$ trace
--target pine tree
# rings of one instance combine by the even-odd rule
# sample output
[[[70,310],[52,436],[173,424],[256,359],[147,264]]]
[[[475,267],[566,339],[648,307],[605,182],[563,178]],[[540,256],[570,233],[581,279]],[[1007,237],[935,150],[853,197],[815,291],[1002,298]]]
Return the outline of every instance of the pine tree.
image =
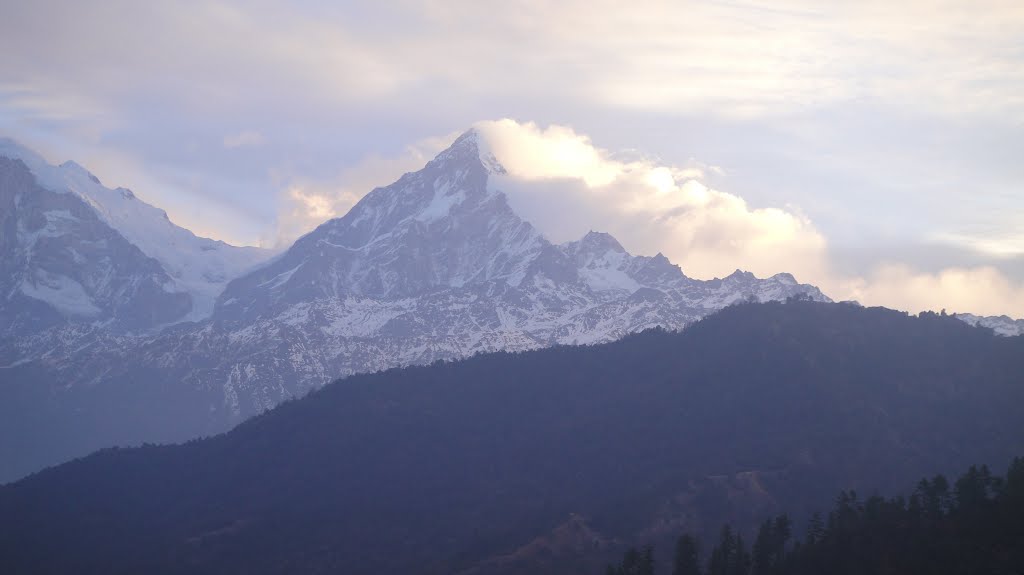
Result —
[[[806,545],[813,545],[821,541],[825,532],[825,527],[820,512],[815,512],[812,516],[809,522],[805,539]]]
[[[688,534],[684,534],[678,540],[676,544],[673,566],[672,575],[700,575],[700,571],[699,551],[696,539],[692,536]]]
[[[730,575],[748,575],[751,564],[751,558],[750,553],[746,550],[742,536],[737,535],[734,555],[730,563],[729,571]]]
[[[732,575],[730,569],[730,564],[735,548],[735,539],[730,526],[725,524],[721,529],[718,545],[713,548],[710,558],[708,575]]]
[[[791,535],[791,523],[787,515],[783,514],[772,520],[765,521],[760,527],[752,552],[752,575],[768,575],[778,572],[784,557],[787,543]]]
[[[654,570],[655,564],[653,556],[653,547],[649,545],[644,547],[643,551],[640,557],[636,572],[636,575],[654,575]]]

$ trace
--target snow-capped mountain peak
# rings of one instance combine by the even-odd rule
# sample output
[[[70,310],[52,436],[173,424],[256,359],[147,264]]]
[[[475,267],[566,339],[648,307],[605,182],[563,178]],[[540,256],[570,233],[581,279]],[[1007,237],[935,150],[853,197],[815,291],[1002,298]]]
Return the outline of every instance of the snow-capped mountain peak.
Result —
[[[580,278],[591,289],[597,292],[616,291],[632,293],[645,284],[633,276],[637,262],[644,259],[629,255],[617,240],[608,233],[591,231],[579,240],[560,245],[564,252],[576,265]]]
[[[571,250],[578,256],[598,254],[603,254],[608,252],[623,253],[626,251],[620,243],[610,234],[603,232],[590,231],[581,239],[566,245],[567,250]]]
[[[489,144],[483,134],[477,128],[471,128],[459,136],[448,148],[440,153],[427,164],[428,169],[432,165],[445,165],[452,162],[459,163],[479,163],[489,174],[504,175],[507,171],[493,153]]]
[[[75,161],[68,161],[56,166],[47,162],[43,157],[10,139],[0,138],[0,156],[20,160],[27,166],[41,187],[56,193],[71,193],[89,205],[103,221],[146,255],[157,260],[175,283],[174,290],[188,293],[192,299],[191,312],[180,319],[199,320],[212,312],[215,299],[230,280],[270,257],[270,251],[257,248],[232,246],[221,241],[198,237],[190,231],[171,222],[166,212],[143,201],[126,188],[111,189],[104,186],[96,176]]]
[[[471,129],[419,171],[405,175],[391,185],[374,189],[357,203],[345,216],[328,221],[297,241],[286,253],[265,267],[229,285],[220,302],[220,317],[236,317],[245,310],[265,310],[257,301],[271,302],[275,307],[321,298],[342,298],[350,296],[385,298],[411,297],[431,290],[453,288],[495,281],[516,287],[535,270],[532,266],[543,252],[557,252],[548,257],[561,256],[554,247],[511,209],[504,194],[488,187],[488,176],[501,167],[496,161],[485,163],[481,156],[479,134]]]

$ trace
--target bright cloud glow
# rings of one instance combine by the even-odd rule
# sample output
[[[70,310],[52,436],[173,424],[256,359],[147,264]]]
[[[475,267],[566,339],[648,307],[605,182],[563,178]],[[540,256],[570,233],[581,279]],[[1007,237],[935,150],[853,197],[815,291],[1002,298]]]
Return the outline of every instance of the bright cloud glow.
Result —
[[[970,313],[981,315],[1010,315],[1017,318],[1024,317],[1024,285],[1012,282],[998,270],[992,267],[958,268],[947,268],[938,273],[920,273],[904,264],[882,264],[869,277],[850,280],[841,280],[834,288],[849,299],[855,299],[866,305],[878,305],[915,312],[927,310],[936,311],[946,308],[949,312]]]
[[[694,277],[723,277],[739,267],[763,276],[785,271],[805,276],[820,271],[827,242],[807,218],[797,212],[775,207],[754,208],[737,196],[710,188],[698,180],[700,173],[690,168],[662,165],[650,160],[619,161],[612,152],[594,146],[588,138],[564,126],[539,127],[535,124],[503,120],[476,124],[508,174],[495,184],[508,194],[511,205],[553,241],[561,242],[577,239],[591,229],[610,232],[634,252],[652,255],[660,251]]]

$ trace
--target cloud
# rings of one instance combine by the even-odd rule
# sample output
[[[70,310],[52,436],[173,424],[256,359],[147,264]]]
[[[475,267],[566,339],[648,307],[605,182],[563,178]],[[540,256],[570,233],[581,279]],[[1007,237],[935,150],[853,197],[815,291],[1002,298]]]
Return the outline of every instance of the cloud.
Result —
[[[1024,283],[1013,281],[995,266],[948,267],[932,272],[921,271],[904,262],[889,262],[876,265],[866,274],[839,273],[825,235],[795,206],[752,207],[740,196],[710,188],[702,182],[703,170],[669,165],[648,159],[619,160],[620,155],[595,146],[590,139],[565,126],[540,127],[535,124],[502,120],[477,123],[492,151],[509,173],[495,184],[508,194],[510,205],[554,242],[575,240],[591,229],[611,232],[631,252],[649,255],[661,251],[693,278],[721,277],[740,267],[762,277],[781,272],[794,273],[799,280],[817,285],[836,300],[854,299],[866,305],[881,305],[914,312],[943,309],[983,314],[1009,314],[1024,318]]]
[[[107,112],[97,103],[87,101],[73,92],[56,92],[39,90],[28,83],[4,82],[0,76],[0,110],[7,109],[25,119],[48,121],[80,121],[92,118],[106,116]]]
[[[865,99],[889,102],[907,109],[955,116],[976,115],[1024,120],[1024,74],[1016,47],[1024,21],[1024,7],[1011,0],[990,0],[968,4],[950,1],[823,3],[810,1],[711,3],[648,2],[642,8],[601,0],[521,3],[433,2],[397,6],[354,3],[335,7],[298,3],[285,7],[267,2],[141,5],[120,0],[89,4],[43,0],[11,7],[0,30],[0,81],[24,82],[57,93],[73,93],[108,99],[142,91],[168,91],[194,108],[220,111],[261,102],[278,106],[299,95],[305,104],[290,113],[345,104],[391,108],[419,99],[411,95],[443,84],[448,97],[431,103],[452,112],[481,99],[535,97],[541,85],[548,99],[603,108],[681,113],[708,112],[731,118],[778,116]],[[36,42],[38,30],[46,28],[49,42]]]
[[[914,312],[945,309],[950,312],[971,313],[982,315],[1008,315],[1024,319],[1024,284],[1012,282],[999,270],[990,266],[967,268],[948,268],[936,273],[922,273],[905,264],[899,263],[880,264],[869,277],[832,281],[834,294],[838,293],[841,299],[854,299],[866,305],[877,305]]]
[[[1021,227],[1018,225],[1013,227],[1014,231],[1002,233],[987,233],[983,234],[973,233],[950,233],[936,234],[935,240],[955,245],[965,246],[989,256],[1001,259],[1012,259],[1024,256],[1024,233],[1017,231]]]
[[[691,276],[700,278],[723,277],[739,267],[763,276],[785,271],[805,276],[822,273],[827,241],[808,218],[792,207],[753,207],[738,196],[710,188],[698,179],[705,174],[698,168],[667,165],[648,159],[619,160],[619,155],[593,145],[590,139],[564,126],[539,127],[535,124],[503,120],[476,124],[508,174],[494,184],[508,194],[510,205],[554,242],[576,240],[592,228],[613,233],[631,252],[651,255],[661,251]]]
[[[343,184],[333,185],[308,182],[289,184],[282,194],[282,208],[278,218],[274,237],[264,240],[265,247],[282,248],[286,247],[299,237],[327,220],[344,215],[362,196],[351,192]]]
[[[266,141],[264,136],[260,132],[252,130],[246,130],[239,133],[223,137],[223,144],[225,148],[231,149],[245,147],[253,147],[261,145]]]

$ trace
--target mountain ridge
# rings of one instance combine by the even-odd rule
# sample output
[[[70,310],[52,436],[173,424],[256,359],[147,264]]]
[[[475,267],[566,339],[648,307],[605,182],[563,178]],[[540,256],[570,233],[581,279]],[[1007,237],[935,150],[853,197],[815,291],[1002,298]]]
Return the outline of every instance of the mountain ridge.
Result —
[[[552,558],[536,538],[560,532],[568,517],[586,517],[584,534],[604,534],[604,541],[648,542],[685,531],[713,536],[725,521],[749,528],[783,508],[800,518],[828,503],[839,489],[907,493],[919,476],[961,469],[966,462],[1000,464],[1024,448],[1020,422],[1024,402],[1022,337],[1003,338],[935,313],[916,317],[880,308],[793,300],[731,306],[676,333],[652,330],[598,346],[558,346],[521,353],[495,352],[461,360],[352,376],[244,422],[228,433],[182,445],[105,450],[0,488],[0,566],[8,572],[61,572],[276,573],[280,572],[435,573],[481,572],[532,575],[598,571],[592,546]],[[556,560],[541,571],[537,560]],[[568,536],[568,552],[581,540]]]
[[[127,188],[107,189],[95,175],[74,161],[68,161],[56,166],[49,164],[43,157],[8,138],[0,138],[0,156],[21,161],[30,170],[40,188],[59,194],[71,194],[87,204],[103,222],[148,256],[157,260],[175,284],[175,289],[188,293],[192,301],[191,312],[180,317],[180,321],[195,321],[210,315],[215,298],[230,280],[270,257],[270,251],[259,248],[232,246],[222,241],[200,237],[170,221],[165,211],[143,201]]]
[[[99,323],[115,331],[144,329],[158,323],[169,322],[188,312],[191,302],[188,295],[179,291],[157,261],[149,257],[102,221],[93,208],[76,195],[53,192],[38,185],[24,162],[0,156],[0,219],[3,231],[0,243],[0,292],[4,296],[0,300],[0,335],[11,337],[60,325],[68,318]]]
[[[0,389],[10,417],[0,423],[0,458],[7,457],[10,471],[0,470],[0,481],[108,444],[179,440],[223,430],[244,419],[343,376],[500,350],[521,351],[561,344],[586,344],[610,341],[655,326],[676,330],[735,302],[783,300],[794,296],[829,301],[817,287],[799,283],[787,272],[761,279],[740,270],[722,279],[692,280],[660,253],[652,257],[630,255],[612,235],[592,232],[575,241],[555,245],[515,212],[489,176],[506,172],[476,130],[469,130],[419,170],[370,192],[343,216],[326,221],[286,250],[227,283],[205,318],[174,312],[175,320],[149,322],[153,329],[115,332],[93,322],[64,317],[39,329],[9,333],[0,340],[0,368],[13,384]],[[80,190],[103,192],[125,206],[140,201],[127,191],[108,190],[78,167],[69,167]],[[35,433],[49,427],[32,453],[14,439]],[[150,421],[140,420],[143,413],[160,413]]]

